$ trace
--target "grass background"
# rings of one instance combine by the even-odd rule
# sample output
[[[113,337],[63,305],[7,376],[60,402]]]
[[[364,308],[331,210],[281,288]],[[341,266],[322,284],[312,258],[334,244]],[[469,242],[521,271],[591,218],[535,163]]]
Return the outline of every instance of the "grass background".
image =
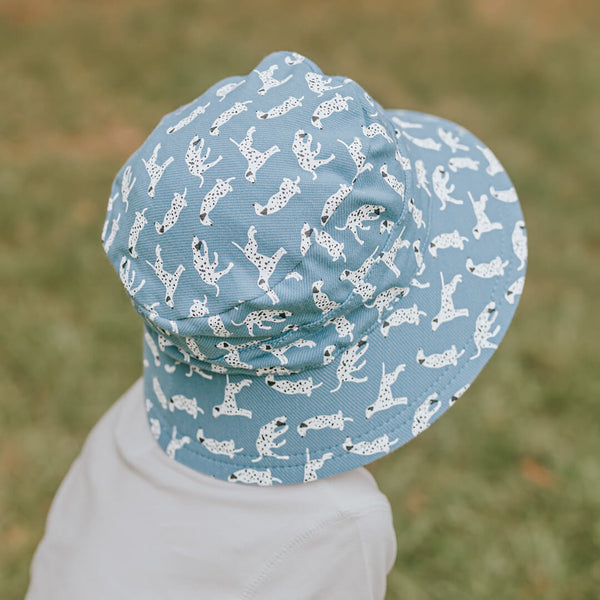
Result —
[[[392,503],[398,540],[398,559],[388,579],[388,599],[598,599],[600,587],[599,284],[600,230],[600,4],[594,0],[464,0],[374,1],[232,2],[177,0],[0,0],[0,345],[0,599],[15,600],[24,596],[32,554],[42,535],[46,513],[56,489],[93,424],[141,372],[141,327],[99,242],[111,180],[118,169],[166,112],[188,102],[222,77],[249,72],[268,52],[284,49],[307,54],[327,73],[352,77],[385,106],[430,112],[461,123],[493,148],[516,184],[528,228],[530,256],[525,292],[509,333],[481,376],[448,415],[404,449],[378,460],[369,467]]]

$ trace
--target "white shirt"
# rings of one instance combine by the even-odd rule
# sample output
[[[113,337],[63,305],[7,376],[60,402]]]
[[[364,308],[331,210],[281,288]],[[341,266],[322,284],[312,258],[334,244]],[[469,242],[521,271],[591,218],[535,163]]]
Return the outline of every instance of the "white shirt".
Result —
[[[310,483],[264,487],[231,483],[197,472],[169,458],[153,439],[145,413],[142,378],[138,380],[106,413],[94,427],[57,492],[47,518],[45,534],[32,560],[30,586],[25,600],[118,600],[122,599],[267,600],[382,600],[385,596],[386,576],[394,564],[397,549],[390,504],[371,474],[363,467]]]

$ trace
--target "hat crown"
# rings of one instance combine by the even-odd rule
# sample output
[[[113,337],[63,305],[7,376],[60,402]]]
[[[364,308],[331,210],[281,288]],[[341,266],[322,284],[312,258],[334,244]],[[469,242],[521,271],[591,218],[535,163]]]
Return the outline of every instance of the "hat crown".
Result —
[[[354,80],[324,75],[314,63],[295,53],[280,52],[267,56],[250,74],[220,81],[194,101],[165,116],[141,147],[131,156],[114,181],[103,240],[107,252],[135,305],[149,326],[161,332],[167,352],[185,361],[195,360],[214,370],[255,370],[284,364],[295,372],[323,362],[323,355],[357,341],[378,313],[364,310],[363,304],[388,287],[407,285],[415,268],[413,249],[400,236],[411,223],[404,218],[412,183],[398,159],[401,144],[383,110]],[[286,346],[285,359],[276,349]]]

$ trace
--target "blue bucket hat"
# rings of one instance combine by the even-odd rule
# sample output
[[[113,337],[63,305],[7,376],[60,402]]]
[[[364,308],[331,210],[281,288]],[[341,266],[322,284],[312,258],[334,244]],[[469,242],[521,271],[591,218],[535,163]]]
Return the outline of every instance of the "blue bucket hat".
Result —
[[[325,75],[314,63],[297,53],[279,52],[267,56],[250,74],[222,80],[192,102],[165,116],[139,149],[127,161],[114,180],[101,241],[145,327],[144,389],[149,428],[168,456],[193,469],[229,482],[264,485],[310,482],[364,465],[402,446],[429,427],[463,394],[498,346],[509,325],[523,287],[527,255],[525,226],[515,190],[499,160],[485,144],[459,125],[436,116],[405,110],[385,110],[351,79]]]

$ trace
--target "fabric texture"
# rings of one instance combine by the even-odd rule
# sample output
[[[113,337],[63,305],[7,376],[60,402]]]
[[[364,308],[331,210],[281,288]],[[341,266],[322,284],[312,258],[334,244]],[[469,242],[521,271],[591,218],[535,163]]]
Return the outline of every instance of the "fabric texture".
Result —
[[[359,467],[398,448],[428,428],[460,397],[490,358],[508,328],[523,287],[527,252],[525,225],[514,186],[491,149],[464,128],[440,117],[407,110],[385,110],[351,79],[324,75],[313,62],[295,53],[277,52],[265,58],[251,73],[221,81],[192,102],[165,117],[115,177],[102,238],[105,250],[145,324],[145,395],[152,432],[167,455],[196,470],[229,482],[262,485],[305,483]]]
[[[235,486],[190,469],[167,457],[152,436],[145,416],[143,386],[141,378],[113,405],[93,429],[54,498],[48,517],[45,534],[37,549],[31,567],[31,580],[26,600],[58,600],[205,599],[216,600],[285,599],[383,600],[387,574],[392,567],[396,556],[396,541],[389,502],[367,470],[362,468],[309,484],[264,488],[249,486]]]

